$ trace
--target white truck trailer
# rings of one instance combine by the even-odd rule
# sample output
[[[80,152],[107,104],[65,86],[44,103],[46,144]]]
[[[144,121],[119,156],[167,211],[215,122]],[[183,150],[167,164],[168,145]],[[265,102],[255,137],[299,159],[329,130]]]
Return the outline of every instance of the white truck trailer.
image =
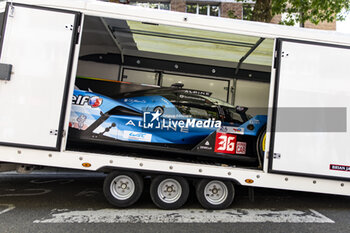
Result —
[[[197,198],[203,207],[211,209],[227,208],[234,198],[234,185],[239,185],[342,195],[350,195],[350,133],[349,129],[350,83],[349,69],[350,49],[350,36],[334,32],[323,31],[165,11],[146,9],[132,6],[89,0],[18,0],[1,3],[2,30],[0,56],[0,96],[1,100],[0,129],[0,153],[1,169],[5,170],[12,166],[20,166],[29,169],[34,166],[42,166],[108,172],[104,185],[104,193],[109,202],[118,207],[127,207],[137,201],[143,190],[143,176],[152,176],[151,198],[158,207],[166,209],[180,208],[186,201],[189,190],[188,180],[195,181]],[[136,154],[110,153],[67,146],[72,96],[77,76],[162,85],[181,80],[189,85],[211,90],[219,98],[236,105],[246,105],[251,108],[252,114],[265,113],[268,117],[265,152],[263,159],[263,167],[252,167],[167,159],[151,156],[146,158]]]

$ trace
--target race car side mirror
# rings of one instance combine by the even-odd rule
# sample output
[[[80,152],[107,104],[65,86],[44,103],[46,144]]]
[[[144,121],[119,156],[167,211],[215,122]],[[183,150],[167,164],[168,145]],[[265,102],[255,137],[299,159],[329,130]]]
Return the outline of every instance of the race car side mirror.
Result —
[[[182,83],[175,83],[170,86],[174,88],[179,88],[179,89],[183,87],[185,85]]]
[[[246,113],[246,112],[248,109],[247,107],[239,106],[237,106],[236,109],[236,111],[241,117],[244,122],[248,121],[248,117]]]
[[[236,106],[236,112],[240,113],[244,113],[249,109],[246,107],[240,106]]]

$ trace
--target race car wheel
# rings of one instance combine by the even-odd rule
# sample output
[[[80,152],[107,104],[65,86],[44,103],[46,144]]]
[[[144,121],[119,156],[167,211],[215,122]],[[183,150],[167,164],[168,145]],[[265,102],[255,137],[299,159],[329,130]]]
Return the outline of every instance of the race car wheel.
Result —
[[[256,147],[258,159],[259,160],[259,164],[261,167],[262,169],[264,158],[265,149],[266,143],[266,127],[264,127],[259,133],[257,140]]]
[[[209,209],[223,209],[228,208],[232,204],[234,197],[235,192],[233,184],[231,182],[227,181],[214,180],[202,179],[197,183],[196,188],[196,195],[199,202],[204,208]]]
[[[141,176],[134,172],[130,172],[114,171],[108,175],[105,179],[103,187],[104,194],[107,200],[113,205],[117,207],[121,207],[122,208],[130,206],[136,202],[140,197],[142,193],[143,187],[143,180]]]
[[[150,188],[150,195],[153,202],[156,206],[162,209],[177,209],[184,205],[187,200],[189,193],[189,185],[186,179],[182,177],[176,176],[166,176],[160,175],[162,176],[157,176],[152,180]]]

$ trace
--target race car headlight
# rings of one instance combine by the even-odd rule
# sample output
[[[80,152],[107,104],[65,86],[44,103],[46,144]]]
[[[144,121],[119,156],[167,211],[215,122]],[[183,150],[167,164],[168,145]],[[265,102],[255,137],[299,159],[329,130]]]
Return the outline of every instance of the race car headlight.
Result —
[[[248,130],[254,130],[255,127],[253,126],[255,125],[249,124],[247,127]]]

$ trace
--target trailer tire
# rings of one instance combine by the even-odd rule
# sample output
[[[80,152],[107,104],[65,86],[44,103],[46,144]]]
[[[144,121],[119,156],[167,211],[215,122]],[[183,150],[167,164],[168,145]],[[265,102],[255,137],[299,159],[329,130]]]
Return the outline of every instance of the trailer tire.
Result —
[[[183,206],[186,202],[188,198],[189,194],[189,186],[188,182],[185,178],[178,176],[167,176],[161,175],[157,176],[152,180],[150,188],[150,195],[153,202],[156,206],[162,209],[166,209],[170,210],[173,209],[177,209]]]
[[[105,178],[103,188],[104,194],[107,200],[113,205],[117,207],[123,208],[128,207],[135,203],[140,197],[142,193],[143,189],[143,178],[138,174],[134,172],[113,171]]]
[[[232,203],[234,199],[235,194],[235,190],[232,182],[216,180],[202,179],[197,183],[196,188],[196,195],[199,202],[203,208],[215,210],[224,209],[229,207]]]

